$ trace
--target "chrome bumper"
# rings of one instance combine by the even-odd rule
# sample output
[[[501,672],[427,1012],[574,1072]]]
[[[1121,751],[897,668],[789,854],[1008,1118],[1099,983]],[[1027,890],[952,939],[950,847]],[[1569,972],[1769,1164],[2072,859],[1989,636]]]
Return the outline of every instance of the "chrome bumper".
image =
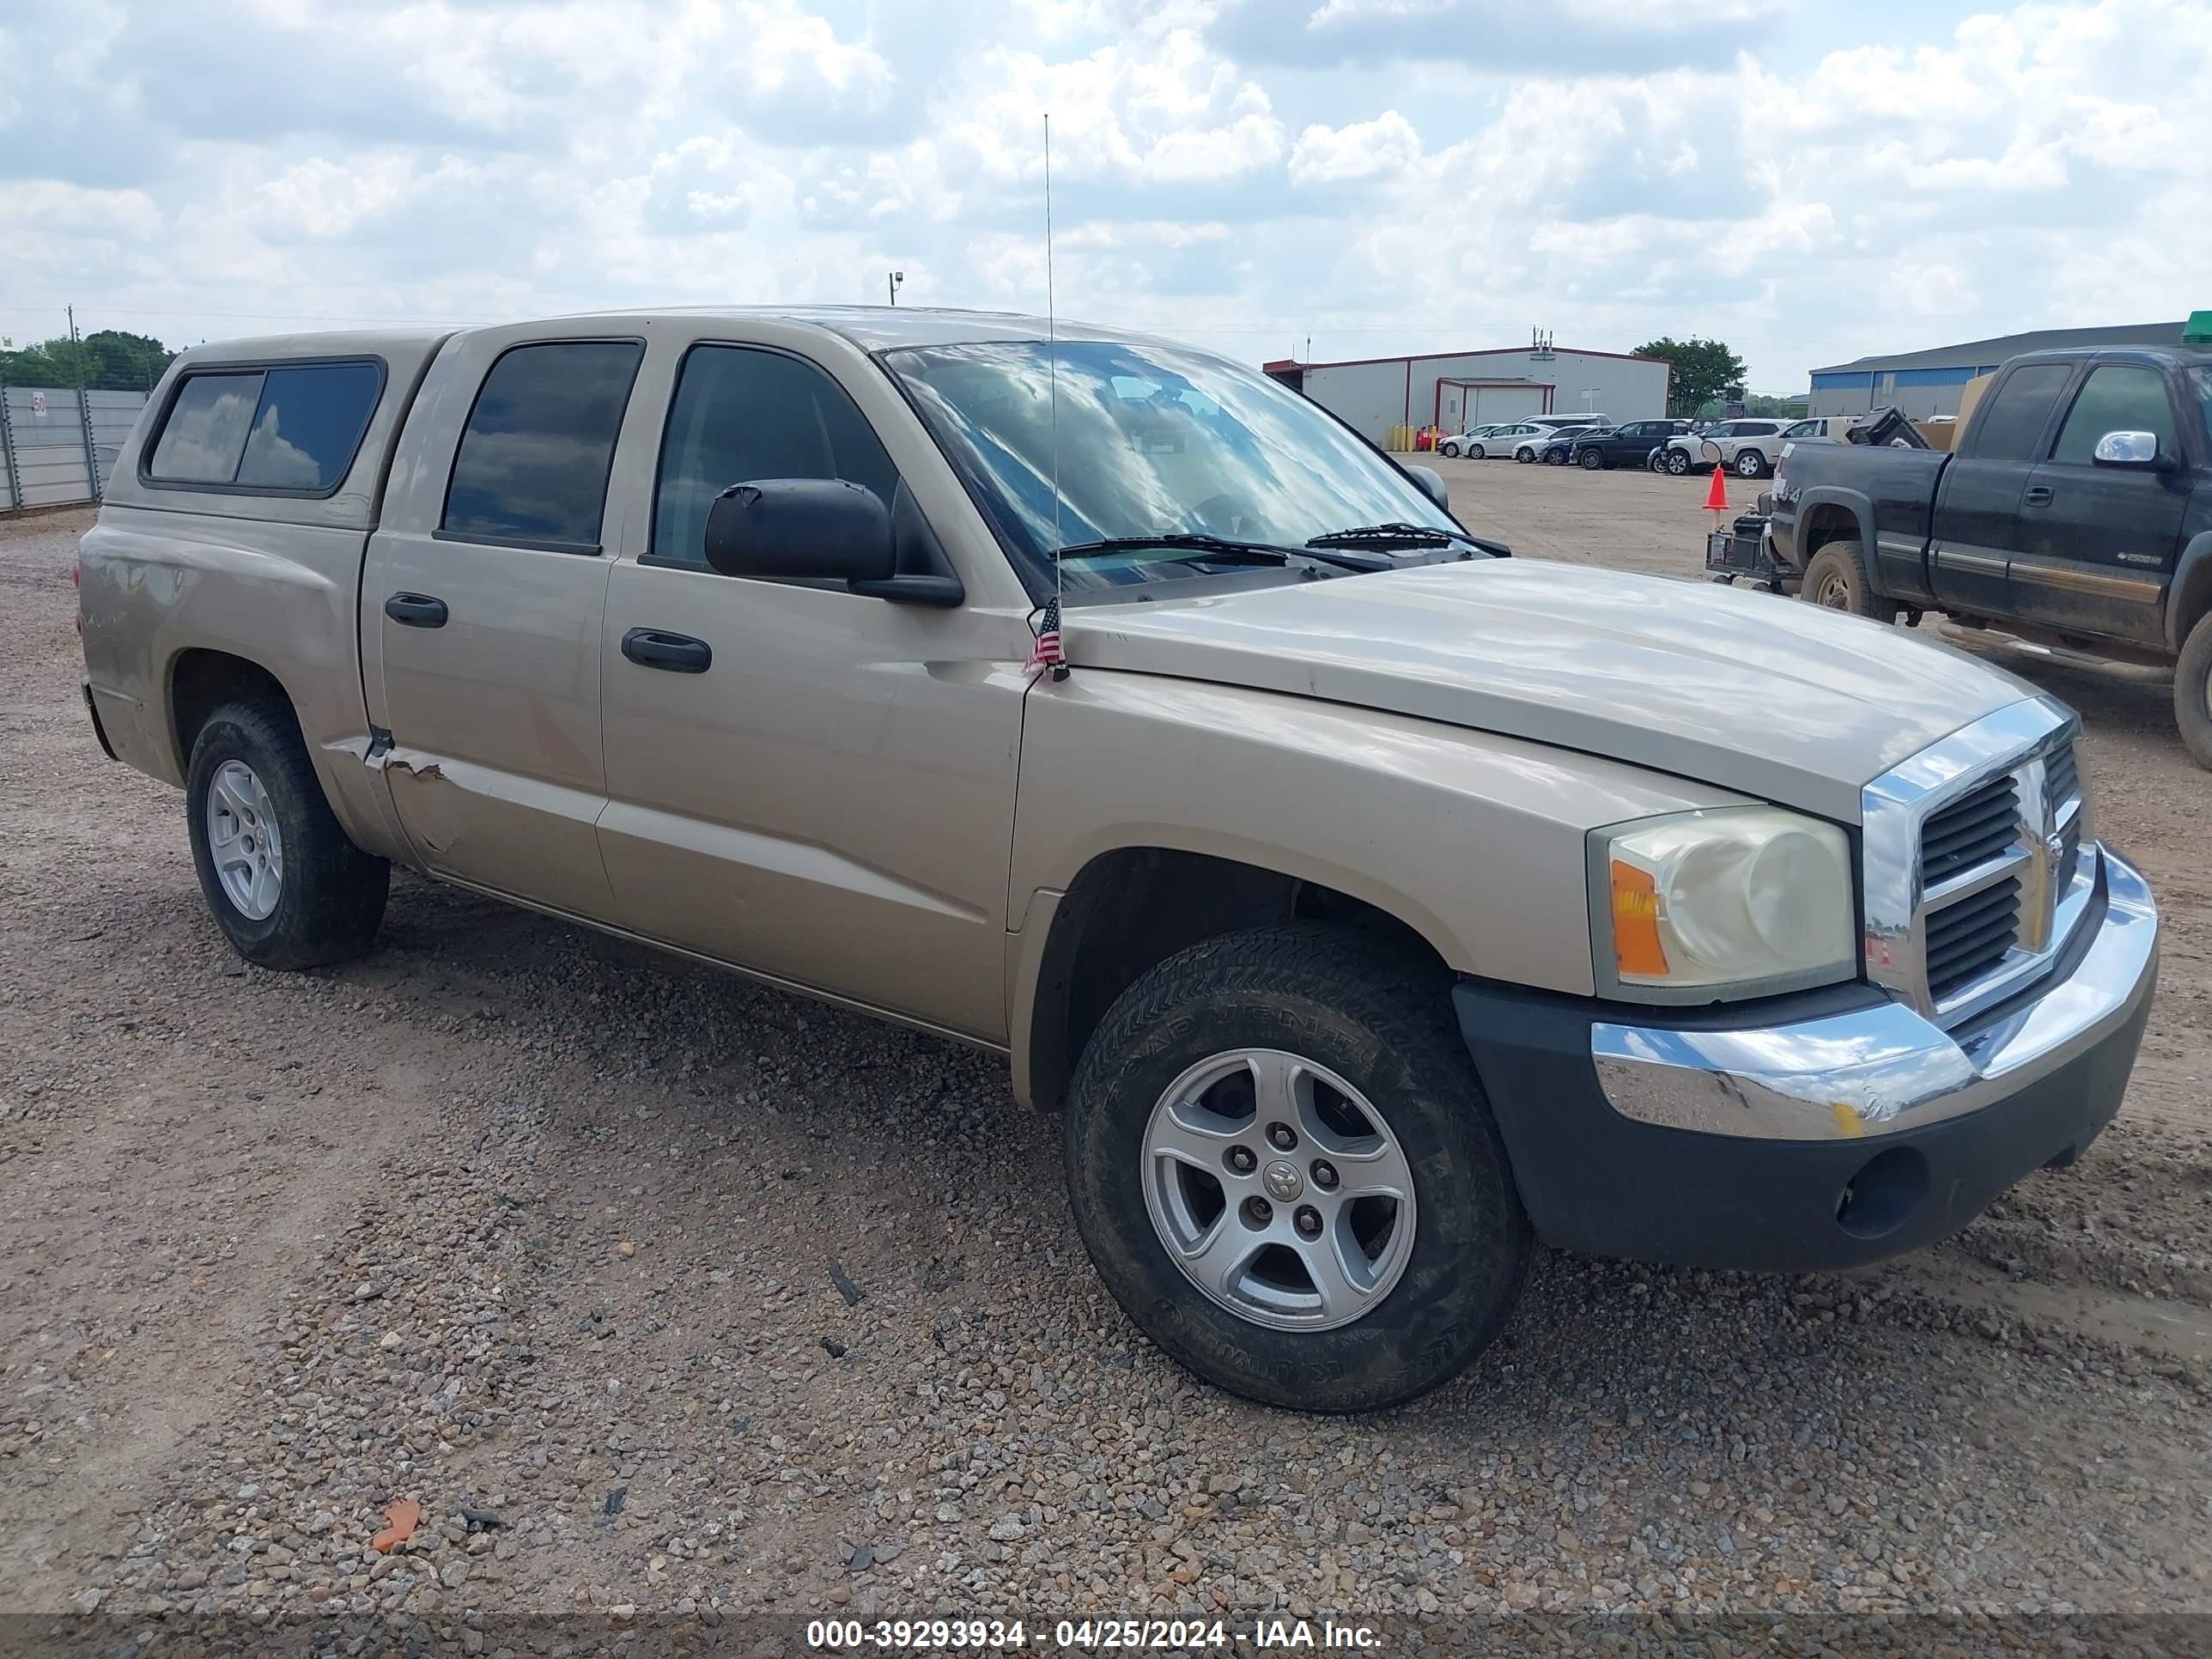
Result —
[[[2031,988],[2023,1005],[1956,1036],[1899,1002],[1765,1029],[1699,1030],[1595,1023],[1591,1029],[1592,1054],[1601,1089],[1611,1108],[1631,1120],[1705,1133],[1782,1140],[1820,1141],[1884,1136],[1971,1113],[2007,1099],[2128,1027],[2153,992],[2156,978],[2159,921],[2154,896],[2141,874],[2108,848],[2099,846],[2099,886],[2083,924],[2094,931],[2069,970],[2063,964],[2081,942],[2070,941],[2051,975]]]

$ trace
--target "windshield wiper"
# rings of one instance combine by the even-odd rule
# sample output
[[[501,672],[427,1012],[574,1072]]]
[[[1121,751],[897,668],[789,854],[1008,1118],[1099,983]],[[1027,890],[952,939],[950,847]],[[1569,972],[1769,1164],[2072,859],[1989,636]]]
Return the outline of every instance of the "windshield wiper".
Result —
[[[1102,553],[1161,548],[1192,550],[1193,557],[1174,562],[1223,562],[1250,564],[1287,565],[1295,561],[1315,561],[1355,571],[1368,572],[1390,568],[1382,562],[1328,554],[1313,547],[1294,550],[1224,538],[1204,532],[1164,532],[1153,535],[1109,538],[1063,546],[1050,556],[1055,559],[1092,556]]]
[[[1374,525],[1358,526],[1327,532],[1310,538],[1306,544],[1310,548],[1374,546],[1440,546],[1456,541],[1478,547],[1481,544],[1475,537],[1456,528],[1418,526],[1406,521],[1390,521]]]

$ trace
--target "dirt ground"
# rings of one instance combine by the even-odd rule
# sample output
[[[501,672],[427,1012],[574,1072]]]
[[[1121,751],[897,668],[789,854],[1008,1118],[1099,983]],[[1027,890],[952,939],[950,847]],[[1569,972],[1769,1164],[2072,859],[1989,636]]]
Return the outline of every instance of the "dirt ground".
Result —
[[[101,1618],[466,1618],[456,1651],[520,1648],[523,1615],[684,1620],[799,1646],[799,1619],[840,1615],[1388,1616],[1448,1652],[1455,1620],[1767,1608],[1835,1616],[1963,1610],[1981,1618],[2205,1609],[2212,1502],[2212,1174],[2207,876],[2199,857],[2212,781],[2184,757],[2160,688],[2027,664],[2022,670],[2083,710],[2099,828],[2149,871],[2167,918],[2162,984],[2123,1115],[2073,1171],[2034,1176],[1951,1244],[1861,1274],[1802,1280],[1676,1273],[1547,1256],[1507,1336],[1457,1385],[1376,1419],[1315,1420],[1251,1407],[1194,1385],[1132,1331],[1087,1269],[1060,1191],[1055,1124],[1014,1108],[990,1059],[620,946],[555,922],[402,876],[379,947],[362,963],[305,977],[248,970],[222,946],[194,883],[178,794],[102,759],[83,714],[68,569],[82,514],[0,524],[0,1613],[96,1610]],[[1463,517],[1520,553],[1695,576],[1704,482],[1443,462]],[[389,1554],[368,1547],[392,1503],[415,1498],[426,1520]]]

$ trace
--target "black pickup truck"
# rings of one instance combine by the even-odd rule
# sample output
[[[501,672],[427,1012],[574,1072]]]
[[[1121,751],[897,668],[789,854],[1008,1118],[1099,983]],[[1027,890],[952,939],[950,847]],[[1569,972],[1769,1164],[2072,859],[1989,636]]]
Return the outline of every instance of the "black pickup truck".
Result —
[[[2008,362],[1976,408],[1954,452],[1852,443],[1798,444],[1786,451],[1775,475],[1769,531],[1777,562],[1796,574],[1803,599],[1881,620],[1937,610],[1971,627],[1995,626],[2030,641],[2111,660],[2174,662],[2176,717],[2185,742],[2197,763],[2212,769],[2212,349],[2116,349],[2033,353]]]

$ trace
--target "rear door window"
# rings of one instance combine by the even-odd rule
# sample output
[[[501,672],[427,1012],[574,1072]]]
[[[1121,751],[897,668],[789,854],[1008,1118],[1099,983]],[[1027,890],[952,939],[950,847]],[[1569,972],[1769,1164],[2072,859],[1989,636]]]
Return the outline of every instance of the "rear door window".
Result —
[[[149,482],[253,494],[320,495],[335,492],[349,471],[383,386],[382,364],[364,360],[187,374],[177,391],[145,469]]]
[[[600,550],[605,495],[620,428],[644,347],[638,341],[551,341],[510,348],[494,363],[480,391],[461,438],[448,487],[441,532],[446,538],[596,555]]]
[[[2027,364],[2011,373],[1978,415],[1973,426],[1972,453],[1976,459],[2027,462],[2035,459],[2056,403],[2073,374],[2072,365],[2065,363]]]

